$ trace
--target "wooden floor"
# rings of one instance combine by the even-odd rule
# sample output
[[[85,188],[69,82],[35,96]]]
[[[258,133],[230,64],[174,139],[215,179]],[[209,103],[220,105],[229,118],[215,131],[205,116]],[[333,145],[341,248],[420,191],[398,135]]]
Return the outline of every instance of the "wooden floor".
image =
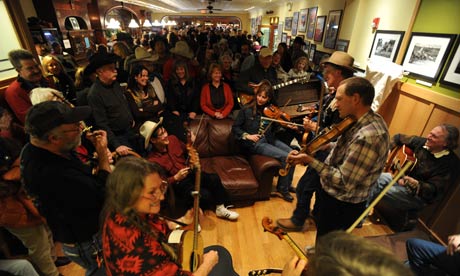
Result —
[[[256,202],[253,206],[235,209],[240,215],[238,221],[234,222],[218,219],[213,212],[205,212],[205,216],[201,219],[200,223],[202,228],[201,234],[203,238],[205,246],[217,244],[225,247],[229,250],[233,257],[233,262],[236,272],[241,275],[247,275],[250,270],[268,268],[282,268],[287,261],[295,254],[287,242],[278,239],[275,235],[264,231],[261,224],[262,218],[267,216],[275,221],[279,218],[289,218],[295,206],[295,202],[289,203],[279,198],[273,197],[268,201]],[[314,245],[316,230],[315,225],[308,221],[305,232],[290,233],[291,238],[303,249],[308,245]],[[361,229],[355,229],[352,233],[361,236],[374,236],[388,234],[392,232],[387,226],[366,221]],[[84,275],[84,270],[76,264],[72,263],[59,269],[62,274],[68,276],[80,276]],[[294,186],[298,180],[306,168],[297,166],[294,180]]]

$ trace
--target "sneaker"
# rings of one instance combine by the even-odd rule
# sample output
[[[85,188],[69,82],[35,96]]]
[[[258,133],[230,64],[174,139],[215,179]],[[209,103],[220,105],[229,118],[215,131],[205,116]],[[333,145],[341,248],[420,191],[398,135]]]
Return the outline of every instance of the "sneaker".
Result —
[[[231,220],[237,220],[237,219],[239,216],[240,215],[236,212],[228,210],[226,207],[220,207],[216,209],[216,215],[217,217],[226,219]]]
[[[311,258],[315,253],[315,247],[313,246],[306,246],[305,249],[306,254],[308,258]]]

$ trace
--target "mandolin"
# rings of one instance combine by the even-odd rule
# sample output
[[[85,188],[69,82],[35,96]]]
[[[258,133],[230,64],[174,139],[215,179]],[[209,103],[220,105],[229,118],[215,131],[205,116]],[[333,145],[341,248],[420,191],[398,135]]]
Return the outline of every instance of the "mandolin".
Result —
[[[192,194],[194,198],[193,210],[194,214],[193,231],[185,230],[175,230],[171,232],[168,238],[168,243],[179,244],[179,262],[184,270],[195,272],[202,262],[203,252],[203,240],[198,230],[199,224],[199,203],[201,179],[201,168],[198,154],[194,148],[189,144],[187,147],[189,154],[189,161],[192,167],[195,171],[195,188]]]

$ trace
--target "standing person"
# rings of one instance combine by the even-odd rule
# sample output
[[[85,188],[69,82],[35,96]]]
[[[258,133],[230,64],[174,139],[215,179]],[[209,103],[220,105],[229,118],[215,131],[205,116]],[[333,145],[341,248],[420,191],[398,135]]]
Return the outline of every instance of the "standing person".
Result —
[[[230,253],[222,246],[210,246],[205,248],[201,264],[193,274],[178,265],[177,254],[167,240],[170,230],[167,223],[158,216],[160,209],[160,204],[168,187],[161,178],[160,174],[162,170],[159,165],[145,161],[144,159],[128,157],[121,161],[109,178],[107,184],[107,195],[104,208],[103,245],[103,250],[106,268],[109,275],[207,275],[232,276],[237,275],[234,270]]]
[[[105,275],[104,269],[98,267],[96,260],[100,239],[98,235],[99,227],[98,221],[104,198],[105,181],[111,170],[107,153],[107,137],[105,131],[97,130],[87,136],[95,148],[98,155],[98,171],[96,175],[92,175],[92,168],[82,163],[73,151],[81,142],[82,126],[81,121],[87,118],[92,111],[88,106],[72,108],[61,102],[53,101],[47,101],[33,106],[28,113],[26,119],[26,130],[30,137],[30,143],[23,148],[21,159],[22,179],[29,194],[36,199],[40,213],[45,217],[55,240],[62,243],[64,254],[70,259],[84,268],[86,275]]]
[[[294,151],[289,154],[287,161],[294,164],[303,163],[317,171],[320,177],[321,188],[316,192],[317,208],[316,220],[317,230],[317,239],[325,234],[334,230],[347,229],[361,214],[366,208],[368,198],[372,187],[376,182],[385,164],[389,148],[389,136],[387,127],[382,117],[372,111],[371,106],[375,93],[374,88],[370,82],[363,78],[354,77],[341,82],[336,94],[336,105],[341,118],[349,117],[356,121],[353,126],[344,132],[335,143],[330,144],[331,150],[324,163],[307,154]]]
[[[414,238],[408,239],[406,242],[406,247],[409,264],[411,268],[418,276],[431,275],[460,275],[460,234],[448,236],[448,243],[447,247],[432,242]]]
[[[191,194],[195,186],[195,175],[188,164],[187,151],[185,144],[172,135],[168,135],[168,132],[161,126],[162,118],[158,123],[147,121],[141,126],[140,133],[145,139],[144,145],[148,152],[147,161],[158,163],[165,171],[168,184],[172,187],[176,195],[181,199],[188,209],[193,205],[193,198]],[[203,205],[216,205],[215,212],[217,217],[235,221],[239,216],[239,214],[226,208],[229,204],[229,197],[218,175],[216,174],[201,172],[201,192],[202,200],[199,202]]]
[[[336,91],[342,81],[353,76],[354,69],[353,68],[354,58],[345,52],[335,51],[330,58],[323,63],[323,75],[329,91],[324,97],[323,101],[321,118],[312,119],[305,117],[303,121],[305,130],[310,132],[310,138],[316,130],[320,131],[334,124],[340,123],[342,119],[337,108],[335,99]],[[310,205],[313,194],[321,186],[319,175],[316,170],[308,167],[304,174],[300,179],[297,185],[296,190],[297,200],[296,207],[292,214],[291,218],[283,218],[277,220],[277,225],[286,231],[301,231],[306,220],[310,213]],[[315,154],[315,158],[319,161],[324,161],[330,150],[320,150]],[[318,103],[316,107],[317,111],[320,108]]]
[[[276,138],[273,124],[266,121],[261,121],[261,117],[264,116],[264,108],[271,106],[273,97],[273,90],[269,81],[264,80],[258,89],[255,100],[241,109],[232,127],[232,132],[244,150],[252,154],[259,154],[269,156],[277,159],[285,168],[287,155],[293,149]],[[294,198],[289,194],[289,189],[291,185],[294,171],[293,165],[286,176],[279,176],[277,186],[277,190],[285,201],[292,202]]]
[[[222,81],[222,70],[219,64],[214,63],[209,67],[208,74],[209,83],[202,86],[201,98],[200,102],[202,111],[213,118],[220,119],[227,118],[230,114],[233,108],[234,103],[232,90],[228,84]]]

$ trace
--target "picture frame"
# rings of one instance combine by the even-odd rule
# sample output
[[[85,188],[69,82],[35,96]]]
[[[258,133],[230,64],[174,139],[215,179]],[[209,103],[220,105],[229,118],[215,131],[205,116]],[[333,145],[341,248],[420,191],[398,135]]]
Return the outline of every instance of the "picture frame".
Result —
[[[299,16],[299,12],[294,12],[293,15],[292,25],[291,32],[291,36],[295,36],[297,35],[297,31]]]
[[[317,17],[317,13],[318,7],[313,7],[308,9],[308,13],[307,30],[307,37],[308,39],[312,39],[314,37],[316,22]]]
[[[73,17],[69,17],[69,20],[72,26],[73,30],[80,30],[80,28],[77,18]]]
[[[335,46],[338,35],[340,28],[341,19],[342,15],[342,10],[331,10],[333,11],[329,11],[329,13],[326,26],[326,31],[323,46],[325,47],[323,48],[335,49]]]
[[[315,51],[313,59],[314,64],[319,65],[321,62],[325,57],[329,57],[330,55],[330,53],[328,53],[320,51]]]
[[[308,53],[309,59],[312,63],[313,62],[315,54],[316,48],[316,44],[310,44],[309,52]]]
[[[445,68],[440,80],[440,83],[446,85],[459,89],[460,89],[460,39],[457,38],[457,41],[453,49],[454,49]]]
[[[338,39],[336,43],[336,50],[346,52],[348,51],[349,42],[351,41],[347,40]]]
[[[316,22],[314,37],[314,41],[318,42],[322,42],[323,38],[325,24],[327,16],[318,16]]]
[[[371,59],[384,60],[388,61],[393,62],[395,61],[405,32],[403,31],[397,31],[377,30],[375,34],[370,53],[369,54],[369,58]]]
[[[286,31],[290,31],[292,27],[292,25],[293,17],[285,17],[285,23],[284,30]]]
[[[307,26],[307,22],[308,18],[307,17],[308,13],[308,9],[301,9],[299,14],[298,31],[299,32],[306,32]]]
[[[409,44],[404,57],[402,65],[404,70],[409,72],[409,76],[418,77],[431,81],[436,81],[451,49],[456,35],[452,34],[426,33],[413,32],[411,36]]]
[[[281,42],[282,42],[286,43],[287,41],[287,33],[285,32],[283,32],[281,38]]]

